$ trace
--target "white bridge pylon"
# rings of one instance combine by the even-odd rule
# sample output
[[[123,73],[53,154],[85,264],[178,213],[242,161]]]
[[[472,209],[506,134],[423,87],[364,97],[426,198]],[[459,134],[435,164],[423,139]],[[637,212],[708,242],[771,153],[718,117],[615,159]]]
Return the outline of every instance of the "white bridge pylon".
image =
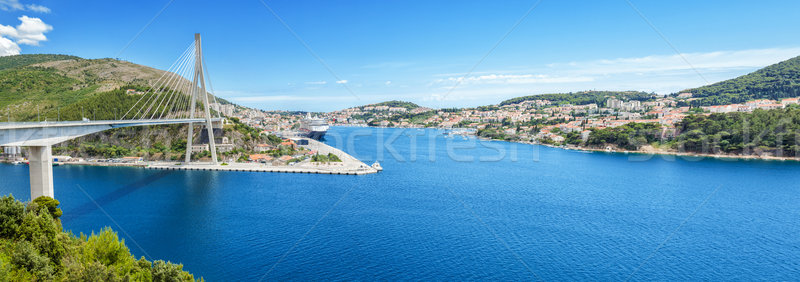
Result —
[[[201,40],[200,34],[195,34],[194,41],[167,71],[149,85],[146,91],[132,93],[140,96],[134,105],[118,120],[91,121],[85,118],[81,121],[37,122],[0,122],[0,146],[20,146],[29,148],[29,160],[31,200],[41,196],[54,197],[52,166],[52,145],[90,134],[110,129],[126,127],[171,124],[189,124],[188,131],[185,162],[191,162],[193,127],[194,123],[206,125],[213,165],[218,165],[213,123],[222,121],[219,109],[216,109],[216,115],[212,117],[211,108],[211,99],[218,106],[215,96],[206,90],[206,81],[208,77],[202,55]]]

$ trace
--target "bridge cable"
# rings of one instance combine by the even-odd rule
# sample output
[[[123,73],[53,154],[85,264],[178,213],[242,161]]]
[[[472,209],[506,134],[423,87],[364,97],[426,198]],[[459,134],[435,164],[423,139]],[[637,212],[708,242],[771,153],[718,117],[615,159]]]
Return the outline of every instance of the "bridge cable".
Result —
[[[169,73],[169,69],[171,69],[180,62],[187,52],[189,52],[192,46],[190,45],[173,64],[168,70],[163,72],[163,74],[156,80],[149,83],[150,88],[143,94],[140,98],[126,113],[122,118],[123,119],[128,116],[129,113],[135,109],[137,109],[136,113],[130,118],[135,120],[139,113],[144,106],[152,97],[152,95],[148,95],[155,90],[160,83]],[[137,107],[142,100],[144,100],[141,107]]]
[[[160,105],[159,101],[163,101],[164,95],[164,89],[168,87],[169,84],[174,80],[175,76],[175,72],[176,72],[185,67],[186,62],[187,63],[191,56],[186,56],[183,60],[179,66],[177,70],[171,72],[168,79],[165,84],[159,86],[158,91],[154,93],[155,99],[152,100],[147,108],[140,118],[141,119],[145,119],[143,118],[152,112],[150,111],[158,111],[157,106],[154,110],[152,106]]]
[[[205,58],[201,57],[203,72],[204,70],[204,76],[206,79],[208,81],[212,96],[214,100],[214,104],[216,105],[217,117],[221,119],[221,105],[217,100],[215,91],[205,62]]]
[[[124,120],[127,115],[134,109],[135,109],[138,104],[152,89],[152,83],[156,83],[164,77],[167,73],[168,72],[164,72],[161,77],[155,81],[150,83],[151,88],[146,91],[140,98],[121,118],[121,120]],[[170,67],[171,68],[176,64],[177,64],[180,59],[183,55],[184,54],[189,51],[189,49],[194,45],[189,45],[186,49],[179,57]]]
[[[182,90],[184,84],[185,84],[188,73],[194,69],[192,68],[187,68],[183,73],[179,73],[178,80],[173,91],[173,94],[171,98],[169,103],[167,104],[159,117],[160,120],[166,112],[168,118],[174,113],[176,108],[176,104],[180,99],[182,95],[183,97]]]
[[[159,115],[158,119],[161,119],[169,107],[170,104],[174,98],[177,91],[178,87],[182,81],[183,75],[187,70],[191,68],[188,64],[184,69],[179,70],[175,74],[175,80],[174,84],[167,85],[167,89],[162,102],[167,102],[162,109]],[[160,102],[159,105],[153,113],[150,118],[151,120],[158,112],[158,108],[162,107]]]
[[[158,93],[158,98],[156,98],[146,112],[145,115],[151,113],[151,107],[152,109],[152,113],[148,119],[153,119],[156,113],[158,113],[159,109],[163,103],[169,96],[169,91],[173,82],[177,77],[179,72],[182,72],[186,65],[190,60],[188,56],[183,64],[179,68],[172,72],[169,79],[166,84],[163,85]],[[153,105],[156,108],[152,108]],[[144,118],[144,115],[141,117]]]
[[[190,55],[192,54],[191,49],[190,52],[186,53],[179,64],[177,69],[169,69],[168,71],[169,75],[167,76],[167,80],[161,82],[161,84],[157,85],[147,104],[149,105],[139,118],[139,119],[143,119],[150,112],[152,108],[162,95],[164,89],[167,84],[173,79],[175,71],[183,67],[184,63],[188,60]]]

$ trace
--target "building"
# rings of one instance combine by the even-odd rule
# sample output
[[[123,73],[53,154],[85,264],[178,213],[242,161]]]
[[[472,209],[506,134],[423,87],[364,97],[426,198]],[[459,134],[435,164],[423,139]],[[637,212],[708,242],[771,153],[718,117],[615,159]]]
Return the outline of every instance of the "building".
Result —
[[[781,109],[785,106],[782,104],[761,104],[757,106],[760,109],[768,110],[777,109]]]
[[[275,149],[275,147],[271,145],[267,144],[258,144],[254,147],[254,151],[259,152],[263,152]]]
[[[786,106],[786,105],[795,104],[800,104],[800,97],[797,97],[793,98],[787,98],[782,100],[781,103],[782,104]]]
[[[7,147],[3,147],[3,153],[4,157],[11,158],[16,158],[21,156],[22,154],[21,148],[18,146],[5,146]]]
[[[623,103],[621,100],[614,98],[610,98],[612,99],[608,99],[606,103],[608,108],[617,109],[621,108]]]
[[[293,140],[289,139],[282,140],[284,141],[280,143],[280,146],[285,146],[293,148],[296,148],[297,146],[297,145]]]
[[[249,160],[252,162],[258,162],[265,163],[273,160],[274,158],[271,156],[264,154],[251,154],[253,155],[249,155]]]
[[[197,145],[192,145],[191,152],[194,153],[198,153],[209,150],[209,145],[207,144],[195,144]]]
[[[228,152],[232,151],[235,147],[235,145],[230,143],[217,143],[215,145],[218,152]]]

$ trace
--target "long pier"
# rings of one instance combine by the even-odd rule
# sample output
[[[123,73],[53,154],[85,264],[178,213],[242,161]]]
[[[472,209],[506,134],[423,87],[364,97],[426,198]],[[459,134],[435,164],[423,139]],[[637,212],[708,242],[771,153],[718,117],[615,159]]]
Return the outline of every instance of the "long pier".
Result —
[[[362,175],[376,173],[377,170],[368,166],[357,169],[348,169],[344,167],[340,168],[329,166],[321,166],[317,168],[306,166],[276,166],[253,163],[234,163],[227,165],[219,165],[195,163],[188,165],[175,165],[171,163],[157,164],[147,166],[146,169],[169,170],[187,170],[210,171],[229,171],[252,172],[267,172],[290,173],[324,174],[347,175]]]
[[[295,138],[298,140],[305,140],[309,145],[301,145],[308,149],[317,152],[322,155],[335,154],[342,162],[315,163],[313,162],[301,162],[294,165],[275,165],[256,163],[232,163],[224,165],[220,164],[216,165],[208,163],[183,163],[179,165],[173,162],[163,162],[153,163],[147,166],[148,169],[173,170],[192,170],[215,171],[236,171],[259,172],[303,173],[322,174],[351,175],[364,175],[378,172],[379,170],[364,163],[343,151],[318,141],[307,138]]]

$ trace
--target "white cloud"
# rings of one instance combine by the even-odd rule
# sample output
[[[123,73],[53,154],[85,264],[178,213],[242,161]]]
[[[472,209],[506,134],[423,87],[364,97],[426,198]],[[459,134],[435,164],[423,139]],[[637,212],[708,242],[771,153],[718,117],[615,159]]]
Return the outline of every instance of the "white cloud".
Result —
[[[387,86],[392,84],[392,81],[387,81],[386,80],[385,85],[387,85]]]
[[[26,8],[17,0],[0,0],[0,10],[7,11],[23,10]]]
[[[20,48],[17,44],[10,40],[6,38],[2,37],[0,37],[0,56],[3,56],[16,55],[20,54]]]
[[[492,104],[511,97],[534,94],[571,92],[586,90],[634,90],[667,94],[736,77],[753,71],[800,55],[800,46],[780,48],[757,49],[695,53],[686,53],[679,55],[663,55],[554,63],[538,67],[531,67],[523,69],[486,71],[467,75],[455,73],[436,75],[427,86],[428,90],[420,90],[422,100],[446,106]]]
[[[678,55],[656,55],[634,58],[619,58],[580,62],[558,63],[546,65],[552,70],[562,70],[584,74],[595,74],[600,75],[626,73],[639,73],[673,71],[689,71],[694,72],[715,71],[723,69],[759,68],[800,55],[800,48],[779,48],[755,49],[732,51],[721,51],[701,53],[685,53]]]
[[[47,7],[43,6],[34,4],[29,4],[25,7],[30,11],[31,11],[43,13],[49,13],[52,11]]]
[[[568,77],[570,76],[559,77],[554,77],[549,75],[539,74],[487,74],[489,75],[472,76],[450,77],[443,79],[437,79],[437,83],[453,82],[454,83],[459,82],[462,84],[531,84],[554,83],[590,82],[595,79],[591,77],[582,76]]]
[[[47,39],[44,33],[51,31],[53,27],[45,23],[40,18],[32,18],[24,15],[18,18],[22,22],[15,28],[11,26],[0,25],[0,36],[6,36],[14,39],[17,44],[23,44],[27,45],[38,46],[40,41],[46,41]]]
[[[526,89],[530,92],[549,91],[574,91],[590,89],[638,90],[655,91],[662,94],[702,85],[730,78],[800,55],[800,48],[792,47],[697,53],[686,53],[679,55],[654,55],[642,57],[621,58],[549,64],[542,68],[532,68],[524,72],[498,71],[476,75],[448,74],[443,78],[433,80],[429,87],[437,87],[446,91],[456,84],[459,88],[474,89],[479,88],[490,92],[499,87],[505,87],[509,85],[518,85],[519,90]],[[704,76],[699,77],[698,72]]]
[[[24,5],[17,0],[0,0],[0,10],[7,11],[30,11],[42,13],[50,13],[50,9],[44,6],[35,4],[30,4]]]
[[[344,84],[348,83],[348,80],[339,80],[335,82],[338,84]]]
[[[349,100],[354,98],[351,96],[321,96],[279,95],[266,95],[262,96],[248,96],[232,97],[228,99],[238,102],[250,103],[257,102],[289,102],[312,101],[328,101]]]
[[[323,85],[327,84],[327,81],[311,81],[309,82],[304,82],[304,84],[309,85]]]

